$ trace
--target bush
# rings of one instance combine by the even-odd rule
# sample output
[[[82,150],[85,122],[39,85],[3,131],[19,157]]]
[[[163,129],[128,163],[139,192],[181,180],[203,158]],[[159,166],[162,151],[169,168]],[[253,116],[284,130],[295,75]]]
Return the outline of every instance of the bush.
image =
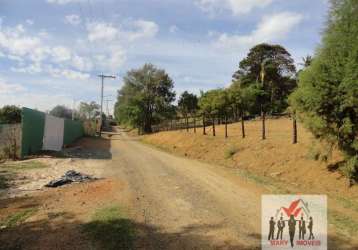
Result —
[[[224,155],[225,153],[225,158],[227,159],[231,158],[239,151],[237,147],[235,146],[230,146],[227,150],[226,148]]]
[[[88,136],[95,136],[98,130],[97,128],[97,124],[96,120],[87,120],[83,122],[84,132],[85,135]]]
[[[357,134],[358,128],[358,74],[357,70],[358,64],[358,18],[357,11],[358,7],[357,0],[346,0],[338,1],[332,0],[330,13],[322,44],[316,53],[311,65],[304,70],[299,75],[299,84],[297,89],[290,98],[291,104],[305,125],[313,134],[318,140],[325,141],[333,146],[337,146],[344,154],[347,163],[344,171],[349,178],[356,175],[357,167],[358,162],[356,158],[358,154],[358,138]]]
[[[20,125],[5,125],[1,126],[0,137],[0,147],[1,145],[0,152],[0,160],[5,159],[11,159],[15,160],[19,158],[20,154],[20,139],[21,129]]]

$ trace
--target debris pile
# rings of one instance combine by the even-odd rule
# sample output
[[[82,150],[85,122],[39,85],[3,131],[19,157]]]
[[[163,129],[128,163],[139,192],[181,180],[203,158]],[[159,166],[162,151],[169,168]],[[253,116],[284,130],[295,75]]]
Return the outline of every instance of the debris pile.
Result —
[[[88,175],[77,172],[73,170],[70,170],[66,172],[61,178],[50,181],[49,183],[44,186],[47,187],[56,187],[60,186],[74,182],[82,182],[96,180],[97,178],[92,177]]]

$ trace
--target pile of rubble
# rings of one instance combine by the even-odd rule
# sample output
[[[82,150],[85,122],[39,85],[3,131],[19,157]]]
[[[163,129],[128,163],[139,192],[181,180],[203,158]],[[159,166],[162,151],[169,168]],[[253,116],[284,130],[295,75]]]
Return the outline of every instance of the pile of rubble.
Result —
[[[77,172],[73,170],[69,170],[60,178],[50,181],[49,183],[44,186],[47,187],[56,187],[71,183],[76,182],[83,182],[88,181],[97,180],[97,178],[92,177],[88,175]]]

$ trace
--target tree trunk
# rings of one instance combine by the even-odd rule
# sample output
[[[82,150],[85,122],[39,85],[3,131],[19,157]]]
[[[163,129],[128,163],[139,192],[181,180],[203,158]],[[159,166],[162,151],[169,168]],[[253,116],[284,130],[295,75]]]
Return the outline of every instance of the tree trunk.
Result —
[[[194,133],[196,133],[196,117],[194,116],[193,120],[194,118]]]
[[[213,136],[216,136],[215,127],[215,119],[213,115],[212,120],[212,126],[213,132],[212,130]]]
[[[262,140],[265,140],[266,139],[266,135],[265,122],[265,113],[262,106],[261,105],[261,109],[262,123]]]
[[[245,136],[245,132],[244,117],[244,113],[245,112],[241,111],[241,126],[242,134],[242,138],[245,138],[246,134]]]
[[[227,115],[225,115],[225,138],[228,138],[227,123]]]
[[[297,144],[297,122],[295,113],[293,113],[293,144]]]
[[[188,116],[186,116],[186,131],[189,132],[189,125]]]
[[[206,135],[206,131],[205,122],[205,115],[203,115],[203,135]]]

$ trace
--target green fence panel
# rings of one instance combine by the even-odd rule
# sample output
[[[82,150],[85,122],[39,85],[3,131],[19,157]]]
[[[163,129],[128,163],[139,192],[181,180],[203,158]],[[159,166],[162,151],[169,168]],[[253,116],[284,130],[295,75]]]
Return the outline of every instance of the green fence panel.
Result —
[[[45,114],[41,112],[27,108],[22,108],[22,125],[21,158],[35,153],[42,149],[44,132],[45,120]]]
[[[82,122],[65,119],[64,128],[64,138],[63,142],[65,146],[66,145],[73,143],[76,140],[80,138],[84,135],[84,131]]]

